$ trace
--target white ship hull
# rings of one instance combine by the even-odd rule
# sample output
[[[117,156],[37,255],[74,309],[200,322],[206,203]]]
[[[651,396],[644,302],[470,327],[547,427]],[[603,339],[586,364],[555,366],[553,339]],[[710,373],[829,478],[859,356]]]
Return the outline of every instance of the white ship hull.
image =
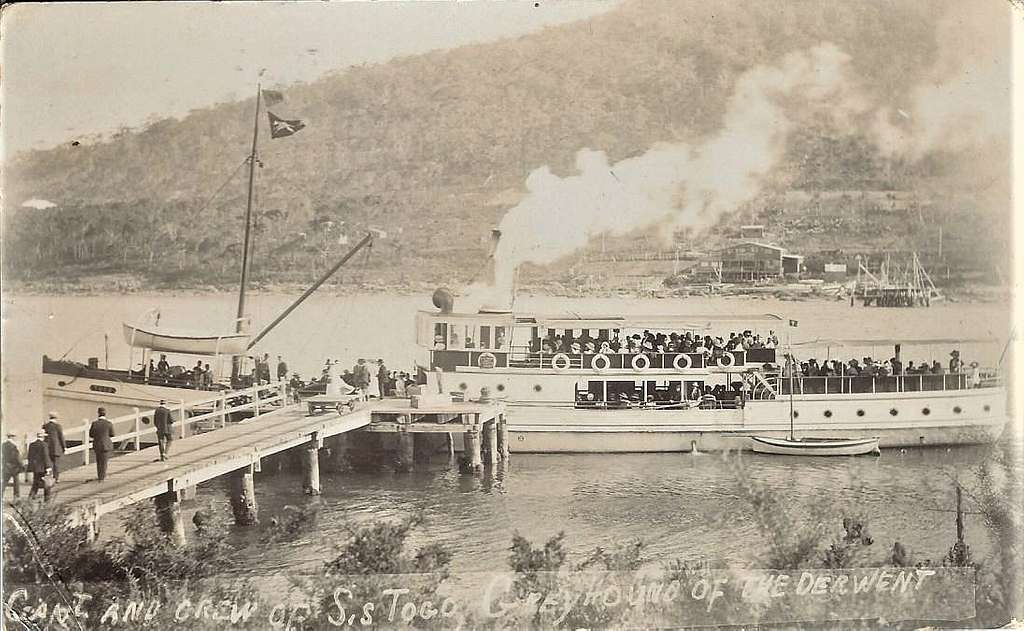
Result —
[[[84,420],[90,421],[96,418],[97,407],[104,407],[109,418],[132,414],[135,408],[146,410],[155,408],[163,398],[171,406],[210,397],[209,391],[164,386],[151,384],[131,383],[84,377],[72,377],[44,372],[42,376],[43,404],[46,411],[57,411],[66,424],[76,424]]]
[[[790,435],[789,398],[748,401],[738,409],[580,409],[571,402],[517,401],[507,397],[510,446],[512,452],[545,453],[670,452],[750,450],[750,436],[785,438]],[[926,446],[987,444],[999,438],[1006,421],[1006,391],[1002,386],[962,390],[861,394],[794,395],[795,427],[796,435],[839,439],[854,436],[878,436],[881,449]],[[473,379],[463,372],[453,375],[463,383]]]

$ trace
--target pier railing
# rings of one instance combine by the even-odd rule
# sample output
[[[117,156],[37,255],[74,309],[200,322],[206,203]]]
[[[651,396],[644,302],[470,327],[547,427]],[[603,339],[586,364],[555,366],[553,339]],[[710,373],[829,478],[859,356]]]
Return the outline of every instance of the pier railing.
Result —
[[[208,424],[211,430],[226,427],[230,415],[252,410],[253,416],[257,416],[268,407],[281,407],[289,402],[286,381],[249,387],[245,389],[220,391],[203,398],[186,402],[182,400],[167,406],[176,418],[173,427],[178,438],[183,438],[189,433],[189,429],[201,424]],[[141,450],[144,437],[153,436],[151,442],[156,442],[156,428],[152,423],[154,408],[145,409],[135,408],[132,413],[107,419],[117,428],[127,426],[132,430],[116,434],[111,440],[116,444],[130,444],[134,450]],[[91,447],[89,432],[92,420],[84,419],[82,424],[64,429],[65,439],[70,441],[81,440],[80,444],[69,446],[64,455],[83,454],[85,465],[90,463],[89,451]],[[23,456],[27,455],[27,447],[35,433],[29,433],[25,435]]]

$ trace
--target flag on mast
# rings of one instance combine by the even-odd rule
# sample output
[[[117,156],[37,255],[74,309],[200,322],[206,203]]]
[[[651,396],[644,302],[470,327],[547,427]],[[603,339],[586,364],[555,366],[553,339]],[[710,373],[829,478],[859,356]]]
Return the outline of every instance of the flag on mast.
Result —
[[[264,89],[263,88],[262,93],[264,104],[267,106],[273,106],[283,102],[284,98],[282,92],[276,90]]]
[[[270,123],[271,138],[280,138],[290,136],[294,134],[305,127],[305,123],[299,119],[291,120],[282,119],[268,110],[269,121]]]

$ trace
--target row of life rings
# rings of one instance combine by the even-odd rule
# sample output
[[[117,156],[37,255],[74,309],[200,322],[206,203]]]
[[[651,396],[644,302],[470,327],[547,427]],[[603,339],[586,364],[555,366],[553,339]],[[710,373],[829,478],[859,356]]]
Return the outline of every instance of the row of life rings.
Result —
[[[643,354],[637,354],[632,357],[631,364],[633,371],[642,372],[650,368],[651,364],[649,356]],[[557,353],[552,359],[552,367],[557,371],[562,371],[570,367],[571,361],[568,355],[564,353]],[[610,367],[610,360],[607,355],[601,353],[594,356],[591,366],[598,372],[603,372]],[[692,367],[692,361],[688,354],[679,353],[673,361],[673,368],[677,370],[684,370]],[[724,367],[731,367],[735,365],[735,357],[727,352],[718,359],[718,365]]]

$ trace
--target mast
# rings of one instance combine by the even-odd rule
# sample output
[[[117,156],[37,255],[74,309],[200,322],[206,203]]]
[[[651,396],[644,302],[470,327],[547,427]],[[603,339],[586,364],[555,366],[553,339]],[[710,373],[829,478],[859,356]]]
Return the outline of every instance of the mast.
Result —
[[[243,244],[243,252],[239,294],[236,321],[236,332],[242,333],[245,309],[246,288],[248,280],[249,262],[249,252],[251,237],[251,219],[254,184],[255,167],[257,160],[257,153],[260,109],[261,101],[261,85],[258,81],[257,88],[253,138],[249,160],[249,175]],[[232,379],[238,378],[241,361],[237,355],[232,362]]]
[[[794,411],[793,392],[794,386],[795,360],[792,354],[790,346],[790,353],[788,358],[789,378],[790,385],[789,400],[790,435],[789,437],[791,441],[795,440],[794,435]]]

